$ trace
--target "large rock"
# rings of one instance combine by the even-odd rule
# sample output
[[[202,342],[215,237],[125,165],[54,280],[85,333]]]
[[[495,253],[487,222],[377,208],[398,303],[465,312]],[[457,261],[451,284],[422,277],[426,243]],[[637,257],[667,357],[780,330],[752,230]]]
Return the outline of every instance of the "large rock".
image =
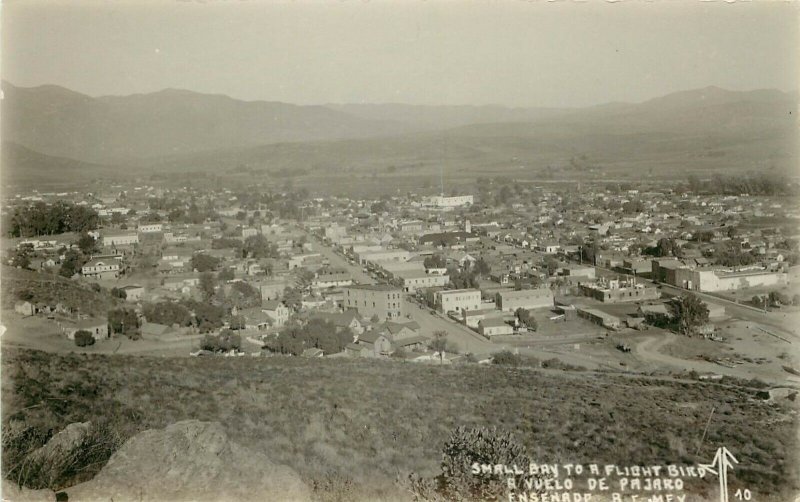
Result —
[[[284,500],[309,500],[312,495],[295,471],[286,466],[276,464],[264,455],[230,441],[224,429],[219,423],[192,420],[175,423],[162,430],[149,430],[138,434],[126,442],[110,459],[107,464],[93,480],[66,490],[71,501],[120,501],[124,500],[153,501]]]

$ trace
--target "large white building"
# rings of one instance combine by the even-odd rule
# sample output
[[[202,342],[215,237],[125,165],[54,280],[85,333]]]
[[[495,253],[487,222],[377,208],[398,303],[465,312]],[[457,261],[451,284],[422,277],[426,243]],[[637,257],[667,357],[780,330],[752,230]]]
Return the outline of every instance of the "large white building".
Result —
[[[103,246],[107,247],[118,246],[122,246],[138,244],[139,242],[138,234],[134,232],[133,233],[125,232],[127,233],[106,234],[102,236],[103,242]]]
[[[441,208],[450,208],[471,205],[474,203],[474,195],[445,196],[443,195],[437,195],[429,198],[428,201],[428,205]]]

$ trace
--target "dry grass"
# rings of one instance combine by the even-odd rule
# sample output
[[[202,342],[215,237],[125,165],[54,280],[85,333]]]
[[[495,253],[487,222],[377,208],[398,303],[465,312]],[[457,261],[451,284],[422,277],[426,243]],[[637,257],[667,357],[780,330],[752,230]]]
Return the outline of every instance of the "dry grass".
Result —
[[[87,355],[56,355],[33,351],[12,350],[3,353],[3,426],[18,420],[29,426],[58,430],[75,421],[101,421],[112,413],[125,419],[117,421],[123,435],[189,418],[218,421],[226,426],[234,440],[260,450],[274,460],[294,467],[324,500],[351,499],[358,493],[371,499],[388,498],[398,490],[394,480],[413,471],[429,477],[438,474],[442,446],[456,426],[494,426],[512,433],[538,461],[631,464],[708,462],[718,446],[726,445],[741,461],[730,484],[744,483],[763,498],[770,494],[778,498],[799,486],[792,470],[795,420],[787,407],[757,400],[753,389],[740,386],[576,372],[548,372],[478,365],[438,367],[399,362],[352,360],[310,360],[298,358],[224,358],[190,359]],[[694,457],[711,407],[716,406],[715,418],[698,456]]]

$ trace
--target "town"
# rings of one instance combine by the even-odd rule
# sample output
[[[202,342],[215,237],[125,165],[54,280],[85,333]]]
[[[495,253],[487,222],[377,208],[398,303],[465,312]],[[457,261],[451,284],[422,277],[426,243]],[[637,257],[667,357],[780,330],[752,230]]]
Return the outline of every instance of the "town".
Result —
[[[308,188],[214,189],[129,183],[112,185],[101,191],[6,193],[3,280],[4,342],[47,351],[193,356],[280,356],[390,359],[433,364],[488,363],[517,365],[530,360],[542,367],[631,372],[689,372],[697,378],[736,377],[770,382],[799,381],[790,349],[798,319],[800,295],[793,293],[799,256],[797,224],[800,214],[791,183],[756,174],[740,178],[689,179],[668,184],[595,182],[540,183],[503,177],[479,179],[442,192],[384,194],[372,199],[309,193]]]

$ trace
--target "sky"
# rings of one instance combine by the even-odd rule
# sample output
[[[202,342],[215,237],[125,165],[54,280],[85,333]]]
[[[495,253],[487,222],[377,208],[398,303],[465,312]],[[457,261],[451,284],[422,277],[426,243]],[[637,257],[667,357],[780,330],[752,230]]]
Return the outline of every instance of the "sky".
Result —
[[[279,101],[300,104],[347,103],[386,103],[579,107],[618,101],[638,102],[673,92],[713,85],[733,90],[775,88],[786,91],[797,90],[800,67],[800,1],[723,2],[719,1],[532,1],[341,0],[308,2],[122,0],[118,2],[7,0],[2,5],[0,76],[18,86],[57,84],[92,96],[143,93],[173,88],[228,95],[237,99]]]

